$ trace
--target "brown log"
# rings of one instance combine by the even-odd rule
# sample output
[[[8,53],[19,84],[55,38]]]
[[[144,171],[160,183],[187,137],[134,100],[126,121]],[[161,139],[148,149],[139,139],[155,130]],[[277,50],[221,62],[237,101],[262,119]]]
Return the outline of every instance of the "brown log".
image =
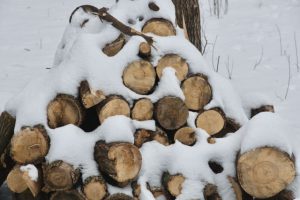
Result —
[[[235,178],[228,176],[227,178],[229,181],[234,192],[236,199],[237,200],[243,200],[243,195],[242,190],[240,186],[235,179]]]
[[[102,91],[98,90],[92,90],[89,85],[87,81],[82,81],[80,85],[80,93],[81,101],[85,108],[90,108],[98,104],[106,98],[106,97]]]
[[[189,67],[186,61],[181,57],[177,55],[173,54],[169,54],[164,56],[158,61],[158,63],[156,67],[156,72],[159,78],[161,78],[163,70],[167,67],[171,67],[176,71],[176,75],[179,80],[181,81],[185,79],[189,71]]]
[[[154,197],[155,198],[159,198],[160,196],[164,196],[164,191],[162,187],[158,186],[150,186],[148,183],[147,185],[147,189],[151,192]]]
[[[282,191],[273,197],[272,197],[265,199],[255,199],[258,200],[294,200],[295,198],[295,196],[293,192],[289,190],[286,190],[286,189]]]
[[[169,145],[169,141],[167,133],[158,127],[156,127],[156,131],[152,132],[151,131],[151,136],[152,140],[154,140],[161,144],[165,146],[168,146]]]
[[[20,193],[12,193],[12,200],[47,200],[49,199],[49,195],[45,193],[41,193],[37,196],[35,198],[29,189],[25,190],[24,192]]]
[[[150,99],[144,98],[137,100],[134,104],[132,109],[131,114],[132,119],[141,121],[150,120],[153,118],[153,104]]]
[[[176,131],[175,135],[174,136],[174,140],[177,140],[183,144],[190,146],[193,146],[196,142],[197,140],[195,132],[193,128],[188,127],[184,127]]]
[[[13,136],[14,132],[15,122],[16,121],[14,117],[13,117],[7,112],[2,112],[0,116],[0,155],[2,155],[7,147],[10,141]]]
[[[274,107],[273,105],[264,105],[258,108],[255,108],[251,109],[251,118],[258,114],[262,112],[273,112],[273,113],[275,112]]]
[[[108,200],[134,200],[134,198],[125,194],[121,193],[117,193],[112,195],[111,195],[107,198],[105,199]]]
[[[106,118],[117,115],[123,115],[129,117],[130,115],[130,109],[129,105],[127,101],[121,97],[117,96],[113,95],[115,96],[111,96],[106,99],[97,106],[97,110],[98,116],[100,123],[103,123]]]
[[[185,178],[182,174],[178,174],[172,175],[167,172],[166,172],[163,174],[162,181],[164,187],[167,191],[172,197],[176,197],[180,195],[181,194],[182,186],[185,180]]]
[[[132,192],[132,194],[135,199],[139,199],[139,197],[141,193],[141,188],[140,184],[137,183],[137,181],[133,181],[131,184]]]
[[[151,135],[151,131],[143,129],[139,129],[141,130],[137,130],[134,135],[134,145],[138,147],[138,148],[142,147],[142,146],[144,143],[152,140]]]
[[[156,12],[160,10],[159,6],[153,2],[150,2],[148,5],[149,9]]]
[[[208,137],[207,140],[208,143],[211,144],[215,144],[216,143],[216,139],[213,137]]]
[[[249,194],[257,198],[268,198],[273,196],[277,194],[285,188],[294,180],[296,172],[295,167],[294,161],[290,158],[288,154],[281,151],[275,148],[267,147],[262,147],[245,153],[241,155],[238,159],[237,166],[237,173],[239,182],[244,190]]]
[[[120,34],[117,39],[116,39],[110,43],[106,44],[104,48],[102,49],[103,53],[110,57],[114,56],[118,53],[119,53],[126,43],[125,35],[124,34]]]
[[[174,130],[179,128],[186,124],[188,116],[188,109],[180,98],[168,96],[161,99],[156,103],[155,108],[154,114],[155,118],[160,125],[164,128],[168,130]]]
[[[80,173],[79,169],[74,169],[73,166],[65,162],[61,161],[55,161],[51,163],[43,165],[43,170],[44,182],[45,186],[43,187],[43,191],[45,192],[56,191],[60,191],[72,189],[79,179]]]
[[[182,89],[185,96],[185,102],[187,106],[190,110],[199,110],[204,108],[204,106],[208,104],[212,98],[212,89],[206,78],[201,75],[196,75],[186,79],[182,84]]]
[[[210,135],[214,135],[221,132],[225,127],[226,125],[226,119],[223,113],[218,109],[209,109],[211,110],[207,110],[200,112],[196,119],[196,127],[199,128],[203,129]]]
[[[218,191],[217,186],[216,186],[212,184],[207,184],[204,189],[203,191],[204,199],[207,200],[222,200],[222,199],[219,194]]]
[[[49,103],[47,110],[48,120],[48,124],[50,128],[57,128],[65,125],[72,124],[78,126],[82,123],[84,115],[84,112],[82,107],[78,100],[79,99],[74,98],[73,96],[64,94],[60,94],[53,100]]]
[[[12,158],[18,163],[23,164],[33,163],[36,164],[42,162],[44,158],[47,154],[49,150],[50,146],[50,139],[47,134],[45,128],[41,125],[37,125],[32,128],[33,127],[25,127],[12,138],[11,145],[10,153]]]
[[[159,18],[155,18],[148,20],[143,27],[142,30],[143,33],[152,33],[159,36],[172,36],[176,35],[176,31],[172,23],[169,21],[165,19]]]
[[[123,142],[117,143],[116,142],[112,143],[106,144],[102,141],[98,141],[95,146],[94,155],[95,159],[99,166],[100,171],[102,172],[108,182],[109,182],[120,187],[125,187],[128,183],[136,178],[141,168],[142,160],[141,154],[138,148],[132,144]]]
[[[64,191],[58,191],[52,194],[51,198],[49,199],[52,200],[85,200],[85,198],[77,191],[79,190],[68,190]]]
[[[148,43],[144,42],[142,42],[141,44],[140,42],[139,49],[139,54],[138,54],[141,58],[148,59],[151,55],[151,47]]]
[[[84,182],[82,187],[82,191],[85,196],[87,200],[103,200],[106,196],[107,198],[108,193],[106,184],[102,176],[94,176],[87,178]]]
[[[9,155],[9,149],[10,149],[8,146],[7,148],[1,156],[0,154],[0,188],[1,186],[5,180],[6,180],[7,176],[11,170],[12,170],[15,164],[15,163],[11,158]]]
[[[151,63],[147,61],[143,60],[138,60],[133,62],[132,62],[124,69],[123,74],[123,81],[126,87],[127,87],[135,92],[139,94],[148,94],[153,88],[155,84],[156,75],[155,70]]]

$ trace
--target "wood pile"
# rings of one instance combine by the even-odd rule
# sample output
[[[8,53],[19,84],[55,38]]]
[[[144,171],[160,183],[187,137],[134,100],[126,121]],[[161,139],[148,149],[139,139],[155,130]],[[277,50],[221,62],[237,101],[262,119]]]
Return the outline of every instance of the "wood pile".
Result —
[[[29,127],[24,127],[14,135],[15,118],[7,112],[2,113],[0,119],[0,183],[6,181],[9,188],[13,193],[13,198],[17,200],[44,199],[57,200],[73,199],[103,200],[138,200],[141,192],[141,186],[136,181],[142,166],[143,160],[140,149],[146,142],[155,141],[166,146],[171,145],[178,141],[187,146],[193,146],[199,139],[194,128],[188,123],[189,111],[198,113],[194,123],[194,127],[203,129],[209,136],[207,142],[212,145],[216,142],[215,138],[220,138],[237,131],[241,125],[227,115],[220,107],[204,109],[213,98],[214,90],[208,77],[204,74],[192,74],[189,69],[189,65],[185,58],[173,53],[165,55],[155,64],[151,61],[153,40],[146,32],[165,37],[176,35],[176,29],[174,24],[166,19],[154,18],[146,21],[140,33],[125,25],[109,14],[107,9],[103,8],[99,9],[91,6],[80,6],[84,11],[99,15],[100,19],[108,22],[120,31],[120,36],[102,49],[103,53],[112,58],[126,45],[126,36],[142,36],[146,42],[141,42],[137,51],[139,59],[133,61],[126,66],[122,76],[123,84],[129,89],[140,95],[148,95],[154,92],[165,68],[170,67],[174,69],[184,95],[185,101],[176,96],[166,96],[155,102],[146,97],[138,99],[131,105],[124,97],[117,94],[107,95],[102,91],[90,87],[89,81],[83,80],[80,84],[78,97],[65,94],[59,94],[48,104],[47,111],[48,124]],[[143,129],[137,130],[134,135],[134,144],[121,141],[108,143],[102,140],[98,141],[94,147],[94,160],[98,164],[99,176],[92,176],[82,180],[80,170],[63,160],[48,163],[45,158],[51,146],[51,140],[47,132],[46,126],[53,129],[72,124],[86,130],[92,130],[104,123],[107,118],[118,115],[122,115],[138,121],[155,120],[157,127],[155,131]],[[261,147],[237,156],[237,177],[228,177],[228,181],[231,185],[237,200],[246,199],[293,199],[293,194],[285,188],[292,182],[295,176],[295,163],[294,158],[276,148],[268,147]],[[171,174],[167,171],[161,176],[161,187],[153,187],[149,185],[147,189],[156,197],[163,196],[167,199],[175,199],[181,194],[186,177],[182,173]],[[205,200],[218,200],[222,199],[217,186],[208,182],[202,192]],[[132,186],[132,195],[120,193],[112,194],[108,191],[108,184],[122,188]],[[35,166],[38,172],[38,180],[32,180],[27,171],[22,171],[21,166],[31,164]],[[215,161],[209,161],[208,165],[216,175],[223,172],[223,165]],[[252,116],[264,111],[274,111],[271,105],[252,109]],[[161,8],[152,1],[148,6],[155,13]]]

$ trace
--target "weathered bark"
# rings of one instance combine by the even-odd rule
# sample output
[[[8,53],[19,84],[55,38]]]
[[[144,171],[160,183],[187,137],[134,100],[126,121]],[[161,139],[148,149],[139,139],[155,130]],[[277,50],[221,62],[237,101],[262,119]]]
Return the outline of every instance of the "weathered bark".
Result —
[[[172,67],[176,71],[176,75],[179,80],[181,81],[185,79],[189,71],[189,67],[185,60],[181,57],[177,55],[173,54],[169,54],[164,56],[158,61],[158,63],[156,67],[156,72],[159,78],[161,78],[163,70],[167,67]]]
[[[141,58],[145,59],[149,59],[149,58],[151,55],[151,47],[148,43],[144,42],[142,42],[139,46],[139,54],[138,54]]]
[[[200,52],[202,52],[201,39],[201,28],[200,13],[200,9],[198,0],[172,0],[175,6],[176,14],[176,21],[179,27],[183,29],[185,24],[189,39]]]
[[[168,130],[174,130],[179,128],[186,124],[188,116],[188,109],[180,98],[168,96],[161,99],[156,103],[155,108],[154,116],[158,123],[164,128]]]
[[[24,164],[34,163],[35,164],[42,162],[47,154],[49,150],[50,146],[50,139],[47,134],[45,129],[42,125],[38,125],[33,127],[25,127],[12,138],[11,143],[11,147],[10,152],[11,156],[17,163]]]
[[[73,166],[65,162],[61,161],[55,161],[51,163],[43,165],[43,172],[45,187],[44,185],[43,190],[44,192],[57,191],[62,191],[72,189],[79,179],[80,173],[79,169],[74,169]]]
[[[9,155],[9,147],[7,147],[7,148],[1,156],[0,154],[0,188],[1,186],[6,179],[8,174],[9,174],[9,173],[13,168],[15,164],[15,163],[11,158]]]
[[[37,196],[35,198],[29,189],[25,190],[24,192],[20,193],[12,193],[12,200],[47,200],[49,199],[49,195],[45,193],[41,193]]]
[[[180,195],[181,193],[182,187],[183,182],[184,184],[185,178],[184,176],[180,174],[172,175],[167,172],[166,171],[163,175],[162,179],[162,183],[165,189],[172,197],[176,197]]]
[[[141,121],[150,120],[153,118],[153,104],[150,99],[144,98],[137,100],[134,104],[132,109],[131,114],[132,119]]]
[[[152,140],[154,140],[161,144],[165,146],[168,146],[170,144],[169,141],[167,133],[158,127],[156,127],[156,131],[152,132],[151,131],[151,136]]]
[[[204,189],[203,191],[204,199],[207,200],[222,200],[218,192],[217,186],[216,186],[212,184],[207,184]]]
[[[103,123],[106,118],[117,115],[123,115],[129,117],[130,115],[130,109],[129,105],[127,101],[121,97],[117,96],[110,96],[98,105],[97,106],[97,110],[98,116],[100,123]]]
[[[161,144],[166,146],[169,145],[168,137],[167,135],[164,131],[157,127],[156,131],[152,131],[143,129],[137,130],[134,135],[134,145],[138,147],[138,148],[142,147],[143,144],[147,142],[155,140]]]
[[[82,187],[82,191],[85,196],[87,200],[101,200],[108,196],[107,186],[102,176],[94,176],[87,178],[84,182]]]
[[[294,180],[296,172],[294,161],[290,158],[288,154],[281,151],[275,148],[267,147],[262,147],[245,153],[241,155],[238,159],[237,166],[237,173],[239,182],[244,190],[249,194],[257,198],[268,198],[273,196],[277,194],[285,188]]]
[[[272,197],[265,199],[255,199],[258,200],[294,200],[295,198],[295,196],[293,192],[289,190],[286,190],[286,189],[282,191],[278,194],[273,197]]]
[[[0,116],[0,155],[2,155],[10,142],[11,139],[14,133],[15,119],[15,118],[11,116],[8,112],[2,112]]]
[[[102,49],[103,53],[110,57],[114,56],[121,51],[121,50],[126,43],[125,35],[124,34],[120,34],[119,37],[110,43],[106,44],[104,48]]]
[[[76,190],[67,190],[65,191],[58,191],[52,194],[50,200],[85,200],[85,198]]]
[[[255,108],[251,109],[251,118],[258,114],[262,112],[273,112],[273,113],[275,112],[274,107],[273,105],[264,105],[258,108]]]
[[[184,127],[176,131],[175,135],[174,136],[174,140],[177,140],[183,144],[190,146],[193,146],[196,142],[197,140],[195,132],[193,128],[188,127]]]
[[[123,81],[124,85],[135,92],[139,94],[148,94],[153,88],[155,84],[156,76],[155,70],[151,63],[147,61],[143,60],[139,60],[132,62],[124,69],[123,74]]]
[[[237,200],[243,200],[243,196],[241,195],[243,195],[242,190],[240,186],[235,179],[235,178],[228,176],[227,178],[230,183],[235,195],[236,199]]]
[[[117,193],[112,195],[111,195],[107,198],[105,199],[108,200],[134,200],[134,198],[125,194],[121,193]]]
[[[142,30],[143,33],[152,33],[159,36],[171,36],[176,35],[176,31],[172,23],[169,21],[165,19],[159,18],[155,18],[148,20],[143,27]]]
[[[185,96],[185,102],[187,106],[190,110],[194,110],[196,111],[200,110],[204,108],[204,106],[208,104],[212,98],[212,89],[210,85],[205,77],[201,75],[195,75],[188,78],[183,82],[181,87]]]
[[[99,166],[100,171],[102,172],[107,181],[111,183],[120,187],[125,187],[128,183],[136,178],[141,168],[142,160],[141,154],[138,148],[133,145],[129,143],[119,142],[121,143],[113,142],[115,143],[106,144],[102,141],[98,141],[95,146],[94,155],[95,159]]]
[[[82,107],[80,103],[77,99],[70,95],[62,94],[60,94],[53,100],[49,103],[47,110],[48,120],[48,124],[50,128],[57,128],[65,125],[72,124],[78,126],[82,123],[84,115],[84,112]]]
[[[90,108],[96,105],[102,101],[106,98],[103,92],[99,90],[95,90],[97,91],[91,89],[88,82],[86,81],[82,81],[80,85],[80,93],[81,101],[85,108]]]

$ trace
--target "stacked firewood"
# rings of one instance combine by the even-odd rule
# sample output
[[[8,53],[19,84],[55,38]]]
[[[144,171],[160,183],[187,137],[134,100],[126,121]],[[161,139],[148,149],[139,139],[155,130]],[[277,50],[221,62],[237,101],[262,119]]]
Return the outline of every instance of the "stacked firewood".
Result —
[[[165,146],[172,145],[176,140],[187,146],[194,146],[198,139],[194,128],[188,124],[189,111],[198,113],[193,126],[203,129],[209,135],[207,142],[213,145],[216,138],[224,137],[229,133],[235,132],[242,126],[233,119],[228,117],[222,108],[204,109],[213,98],[213,88],[205,74],[190,74],[189,69],[189,64],[184,58],[176,54],[165,54],[155,65],[151,59],[153,39],[147,33],[165,37],[176,35],[176,29],[174,24],[166,19],[154,18],[147,21],[144,25],[141,32],[136,31],[122,23],[108,13],[107,9],[100,9],[90,6],[82,6],[74,11],[72,15],[80,8],[86,12],[98,15],[100,19],[109,22],[120,31],[119,37],[111,43],[107,44],[101,51],[109,57],[115,56],[126,44],[126,36],[141,36],[146,40],[140,43],[137,53],[140,59],[133,61],[126,66],[122,77],[124,86],[138,94],[146,95],[131,104],[123,97],[117,94],[113,95],[106,95],[103,91],[91,88],[89,82],[84,79],[80,84],[78,96],[59,94],[48,104],[47,111],[48,124],[38,125],[31,127],[24,127],[14,134],[15,117],[6,112],[2,113],[0,119],[0,151],[1,155],[0,170],[0,183],[6,182],[16,200],[44,199],[59,200],[65,199],[112,200],[127,200],[139,199],[141,187],[137,181],[143,160],[140,149],[146,142],[155,141]],[[76,168],[69,163],[61,160],[49,163],[45,160],[51,145],[51,140],[47,132],[47,128],[54,129],[72,124],[87,132],[92,131],[103,124],[106,119],[118,115],[123,115],[136,121],[155,120],[157,131],[142,129],[137,130],[134,135],[134,144],[126,142],[115,142],[107,143],[102,140],[97,142],[94,147],[94,157],[101,175],[82,179],[80,169]],[[284,188],[295,178],[295,167],[294,160],[288,154],[271,147],[263,147],[237,156],[237,179],[233,177],[228,177],[236,196],[237,200],[246,199],[293,199],[293,194]],[[175,96],[166,96],[153,103],[147,96],[155,91],[158,82],[167,66],[173,68],[179,81],[185,100]],[[184,174],[171,174],[167,171],[161,177],[162,187],[154,188],[149,185],[148,190],[156,197],[163,196],[167,199],[175,199],[180,195],[185,179]],[[217,200],[221,199],[217,186],[212,184],[207,184],[203,191],[203,198]],[[131,195],[120,193],[110,194],[108,190],[108,184],[122,188],[130,186],[133,190]],[[223,167],[219,162],[212,162],[207,163],[214,173],[222,173]],[[263,111],[274,111],[270,105],[252,109],[252,116]],[[28,170],[24,170],[24,166],[33,166],[38,175],[35,180]],[[161,8],[152,1],[148,7],[155,12]]]

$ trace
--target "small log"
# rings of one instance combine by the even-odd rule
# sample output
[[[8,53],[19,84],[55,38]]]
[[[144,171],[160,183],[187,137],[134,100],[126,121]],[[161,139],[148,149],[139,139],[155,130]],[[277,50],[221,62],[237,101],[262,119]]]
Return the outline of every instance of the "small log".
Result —
[[[158,127],[156,127],[156,131],[152,132],[151,131],[151,136],[152,140],[154,140],[161,144],[165,146],[168,146],[169,145],[169,141],[167,133]]]
[[[159,6],[155,3],[154,2],[150,2],[148,5],[149,9],[156,12],[160,10]]]
[[[45,192],[56,191],[62,191],[72,189],[79,179],[80,173],[79,169],[74,169],[73,166],[65,162],[61,161],[55,161],[51,163],[43,165],[43,171],[44,181],[45,185],[42,190]]]
[[[204,189],[203,191],[204,199],[207,200],[222,200],[222,199],[219,194],[218,191],[217,186],[216,186],[212,184],[207,184]]]
[[[106,44],[104,48],[102,49],[103,53],[110,57],[114,56],[118,53],[119,53],[126,43],[125,35],[124,34],[120,34],[117,39],[116,39],[110,43]]]
[[[164,56],[158,61],[158,63],[156,67],[156,72],[159,78],[161,78],[163,70],[167,67],[172,67],[176,71],[176,75],[179,80],[181,81],[185,79],[189,71],[189,67],[187,63],[183,58],[178,55],[173,54],[169,54]]]
[[[15,118],[11,116],[8,112],[2,112],[0,116],[0,155],[2,155],[10,142],[11,138],[13,137],[15,124]]]
[[[181,194],[182,186],[185,180],[185,178],[184,176],[180,174],[172,175],[167,172],[166,171],[163,175],[162,180],[163,185],[167,191],[167,192],[171,194],[172,197],[176,197],[180,195]]]
[[[47,200],[49,199],[49,195],[45,193],[41,193],[37,196],[35,198],[29,189],[25,190],[24,192],[20,193],[12,193],[12,200]]]
[[[78,100],[79,99],[74,98],[73,96],[64,94],[60,94],[53,100],[49,103],[47,110],[48,120],[48,124],[50,128],[57,128],[65,125],[72,124],[78,126],[82,123],[84,115],[84,112],[82,107]]]
[[[95,159],[99,166],[100,170],[103,174],[108,182],[109,182],[120,187],[125,187],[128,183],[136,178],[141,168],[142,160],[141,154],[138,148],[131,144],[122,142],[118,143],[112,143],[106,144],[102,141],[98,141],[95,146],[94,155]]]
[[[106,184],[102,176],[94,176],[87,178],[84,182],[82,187],[82,191],[85,196],[87,200],[103,200],[106,196],[107,198],[108,193]]]
[[[138,60],[131,63],[127,66],[123,72],[123,81],[126,87],[127,87],[135,92],[139,94],[148,94],[153,88],[155,84],[156,75],[155,70],[151,63],[147,61],[143,60]]]
[[[211,144],[215,144],[216,143],[216,139],[213,137],[208,137],[207,140],[208,143]]]
[[[141,130],[137,130],[134,135],[134,145],[138,147],[138,148],[142,147],[142,146],[144,143],[152,140],[151,135],[151,131],[143,129],[139,129]]]
[[[130,115],[130,109],[129,105],[127,101],[121,97],[117,96],[111,96],[109,97],[98,105],[96,109],[97,109],[98,116],[100,123],[103,123],[106,118],[117,115],[123,115],[129,117]]]
[[[206,79],[202,76],[201,75],[197,75],[188,78],[182,83],[182,87],[181,87],[185,96],[185,102],[187,106],[190,110],[194,110],[196,111],[204,108],[204,106],[208,104],[212,98],[212,89],[210,85]]]
[[[216,109],[211,109],[199,113],[199,114],[196,119],[196,127],[199,128],[203,129],[210,135],[214,135],[220,132],[225,128],[226,124],[226,119],[224,115],[220,110]]]
[[[24,164],[32,163],[37,164],[43,161],[49,150],[50,146],[50,139],[47,134],[45,128],[41,125],[37,125],[32,128],[33,127],[25,127],[12,138],[10,152],[11,156],[17,163]]]
[[[273,113],[275,112],[274,107],[273,105],[264,105],[258,108],[255,108],[251,109],[251,118],[258,114],[262,112],[273,112]]]
[[[83,105],[86,109],[90,108],[98,104],[106,98],[103,92],[99,90],[95,90],[97,91],[91,89],[87,81],[82,81],[80,85],[80,93],[81,101]]]
[[[112,195],[111,195],[107,198],[105,199],[108,200],[134,200],[134,198],[125,194],[121,193],[117,193]]]
[[[52,200],[85,200],[85,198],[77,191],[79,190],[69,190],[65,191],[58,191],[52,194],[51,198],[49,199]]]
[[[183,144],[190,146],[193,146],[196,142],[197,140],[195,132],[193,128],[188,127],[184,127],[176,131],[175,135],[174,136],[174,140],[177,140]]]
[[[286,189],[282,191],[278,194],[273,197],[272,197],[265,199],[255,199],[258,200],[294,200],[295,198],[295,196],[293,192],[289,190]]]
[[[257,198],[268,198],[273,196],[277,194],[285,188],[294,180],[296,172],[294,161],[290,158],[288,154],[279,150],[275,148],[267,147],[262,147],[245,153],[241,155],[238,159],[237,166],[237,173],[239,182],[244,190],[249,194]]]
[[[140,42],[139,49],[139,54],[138,54],[141,58],[146,59],[148,59],[151,55],[151,47],[148,43],[144,42],[142,42],[141,44]]]
[[[156,103],[155,108],[154,114],[155,118],[160,125],[165,129],[170,130],[174,130],[179,128],[185,124],[186,124],[188,116],[188,109],[180,98],[168,96],[161,99]]]
[[[243,200],[243,195],[242,190],[240,186],[235,179],[235,178],[228,176],[227,179],[228,179],[235,194],[236,198],[236,200]]]
[[[15,164],[15,163],[11,158],[9,155],[9,147],[7,147],[7,148],[3,154],[1,155],[0,156],[0,188],[1,186],[6,179],[9,173],[13,168]]]
[[[159,18],[155,18],[148,20],[143,27],[142,30],[143,33],[152,33],[159,36],[172,36],[176,35],[176,31],[172,23],[169,21],[165,19]]]
[[[153,118],[153,104],[150,99],[144,98],[137,100],[134,104],[132,109],[131,114],[132,119],[141,121],[150,120]]]

